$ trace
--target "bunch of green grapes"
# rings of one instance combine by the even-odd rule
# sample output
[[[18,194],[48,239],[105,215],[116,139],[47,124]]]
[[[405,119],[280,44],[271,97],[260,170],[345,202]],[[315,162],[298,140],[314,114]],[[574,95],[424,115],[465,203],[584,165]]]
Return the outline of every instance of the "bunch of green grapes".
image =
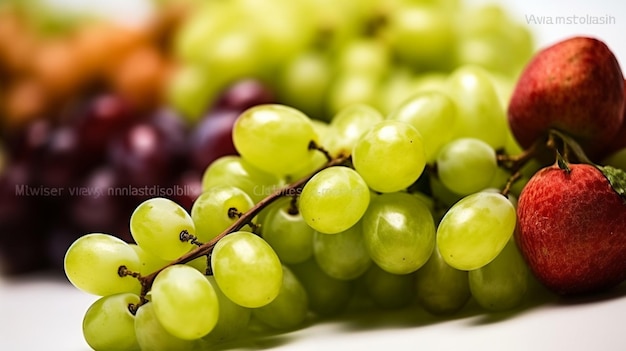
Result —
[[[458,67],[470,64],[485,68],[505,86],[514,80],[534,50],[532,36],[526,26],[513,20],[499,5],[471,7],[458,0],[413,1],[405,0],[301,0],[226,0],[201,3],[175,36],[174,53],[180,63],[169,87],[168,101],[191,120],[196,120],[212,105],[220,91],[238,79],[253,77],[264,82],[276,93],[280,102],[297,108],[313,118],[328,121],[345,106],[365,102],[386,114],[405,98],[425,85],[440,78]]]
[[[259,329],[281,331],[299,328],[312,318],[338,314],[359,297],[380,308],[402,308],[418,304],[433,314],[450,314],[460,310],[472,299],[489,312],[514,308],[523,303],[528,287],[528,270],[512,239],[516,221],[515,194],[509,169],[503,168],[497,158],[508,150],[517,151],[504,120],[504,111],[492,77],[476,66],[462,66],[447,75],[438,89],[418,91],[389,113],[359,103],[341,109],[329,122],[316,121],[298,109],[282,104],[261,104],[243,111],[233,126],[233,141],[239,155],[222,157],[207,167],[203,179],[203,192],[189,212],[170,199],[152,198],[137,206],[130,219],[130,230],[136,244],[128,244],[108,234],[92,233],[79,238],[66,252],[65,271],[70,281],[78,288],[101,297],[87,311],[82,328],[88,344],[96,350],[183,350],[206,349],[223,342],[252,335]]]
[[[176,38],[175,50],[181,64],[169,86],[169,103],[192,120],[201,116],[225,87],[238,79],[253,77],[262,80],[276,92],[280,103],[254,106],[241,113],[233,127],[232,140],[238,154],[220,158],[207,167],[202,179],[202,192],[189,211],[169,199],[152,198],[137,206],[130,219],[132,245],[105,233],[90,233],[76,240],[66,252],[65,271],[70,282],[83,291],[100,296],[84,315],[83,332],[87,343],[95,350],[204,350],[226,341],[253,336],[260,331],[294,330],[319,317],[335,315],[361,300],[380,308],[403,308],[417,305],[433,314],[451,314],[463,309],[471,299],[488,311],[511,309],[522,304],[528,289],[528,271],[511,237],[516,223],[515,196],[526,179],[502,164],[501,156],[520,152],[507,127],[504,107],[518,73],[534,49],[527,29],[513,22],[498,6],[467,9],[457,1],[440,0],[418,3],[401,0],[334,1],[326,0],[231,0],[206,2],[189,18]]]

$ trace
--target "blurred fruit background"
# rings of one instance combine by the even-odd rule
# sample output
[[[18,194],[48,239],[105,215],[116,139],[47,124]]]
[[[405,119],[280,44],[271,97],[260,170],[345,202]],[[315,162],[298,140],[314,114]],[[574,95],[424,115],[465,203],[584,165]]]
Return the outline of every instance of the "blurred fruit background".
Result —
[[[411,94],[426,88],[436,88],[453,69],[465,65],[477,65],[488,71],[504,105],[519,72],[538,45],[529,15],[551,15],[549,5],[541,13],[512,16],[508,7],[476,1],[448,0],[235,0],[225,1],[175,0],[86,2],[65,0],[5,0],[0,2],[0,273],[8,276],[50,268],[61,273],[63,256],[70,243],[87,232],[106,232],[130,241],[127,222],[133,209],[148,197],[160,196],[172,198],[188,209],[202,190],[201,181],[205,168],[219,156],[236,153],[230,139],[232,125],[239,112],[258,103],[279,102],[296,107],[316,119],[329,122],[343,107],[365,102],[385,114]]]

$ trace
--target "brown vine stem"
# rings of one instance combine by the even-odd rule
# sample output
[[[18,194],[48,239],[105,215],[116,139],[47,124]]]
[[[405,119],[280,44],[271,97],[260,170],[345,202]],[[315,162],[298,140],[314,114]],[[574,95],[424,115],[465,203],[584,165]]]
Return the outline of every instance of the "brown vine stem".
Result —
[[[157,275],[166,268],[173,265],[186,263],[199,257],[209,255],[219,240],[231,233],[238,231],[246,225],[251,223],[254,217],[262,210],[279,198],[286,196],[293,196],[299,193],[304,186],[314,175],[323,170],[330,167],[344,165],[349,161],[350,156],[342,155],[336,158],[331,158],[326,164],[307,176],[299,180],[289,184],[275,191],[259,202],[248,211],[244,213],[230,226],[212,240],[199,246],[191,251],[154,272],[145,276],[139,277],[142,287],[141,297],[142,301],[150,289]]]
[[[521,178],[521,169],[533,158],[539,154],[542,149],[546,147],[546,141],[543,139],[539,139],[521,153],[516,155],[497,154],[497,159],[498,165],[511,172],[511,176],[508,179],[501,193],[506,196],[508,195],[514,183]]]

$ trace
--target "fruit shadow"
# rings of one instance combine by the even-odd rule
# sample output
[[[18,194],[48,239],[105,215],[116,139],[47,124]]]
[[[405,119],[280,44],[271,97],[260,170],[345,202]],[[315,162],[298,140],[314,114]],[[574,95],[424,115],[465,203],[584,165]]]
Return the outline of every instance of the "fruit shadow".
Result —
[[[286,330],[276,330],[260,324],[253,324],[251,328],[247,332],[233,340],[212,346],[209,351],[229,351],[236,350],[240,351],[249,350],[258,350],[271,349],[294,342],[298,337],[294,334],[299,331],[304,330],[320,322],[310,315],[298,328]]]
[[[575,296],[560,296],[550,291],[535,281],[531,291],[526,297],[525,301],[519,306],[510,310],[499,312],[493,312],[485,313],[484,311],[476,318],[471,321],[470,325],[476,326],[497,323],[507,319],[514,318],[523,314],[530,313],[535,309],[555,309],[566,308],[578,305],[586,305],[605,302],[612,300],[626,298],[626,282],[614,288],[604,292]]]
[[[599,303],[615,299],[626,298],[626,281],[621,284],[609,290],[602,292],[589,295],[585,295],[567,296],[556,299],[552,305],[557,308],[560,307],[565,307],[577,305]]]
[[[523,302],[517,307],[504,311],[488,311],[471,298],[461,310],[449,315],[435,315],[425,310],[416,302],[398,309],[385,309],[377,307],[371,304],[358,302],[352,304],[336,315],[326,317],[312,316],[301,326],[293,330],[282,331],[268,330],[257,331],[246,335],[234,341],[223,344],[211,349],[217,351],[242,350],[261,350],[274,348],[291,343],[302,337],[302,332],[311,327],[321,324],[332,324],[335,331],[352,333],[365,332],[376,330],[409,328],[422,328],[455,321],[463,321],[464,325],[470,327],[476,327],[493,324],[516,318],[540,308],[561,308],[573,305],[594,303],[619,298],[626,298],[626,282],[606,293],[589,296],[569,297],[561,297],[536,284],[532,285]]]

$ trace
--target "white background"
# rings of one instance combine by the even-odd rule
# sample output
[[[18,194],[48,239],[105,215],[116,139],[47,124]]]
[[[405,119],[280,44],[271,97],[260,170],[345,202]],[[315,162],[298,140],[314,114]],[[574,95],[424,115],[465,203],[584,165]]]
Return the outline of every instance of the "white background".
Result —
[[[350,350],[354,349],[421,350],[626,350],[626,285],[613,294],[591,300],[566,303],[554,301],[503,314],[466,313],[453,319],[435,320],[418,311],[358,315],[312,326],[296,332],[258,341],[251,348],[279,350]],[[43,275],[12,279],[0,278],[0,350],[12,351],[33,350],[84,351],[89,350],[81,335],[81,323],[84,312],[96,297],[79,292],[64,281]],[[615,0],[574,1],[526,0],[501,2],[519,22],[525,22],[529,15],[540,16],[614,16],[615,25],[529,25],[535,34],[540,47],[574,35],[588,35],[595,36],[605,41],[618,57],[622,67],[626,67],[626,8],[623,2]],[[106,14],[122,20],[136,20],[150,11],[145,1],[137,0],[48,0],[60,4],[69,4],[75,8]],[[479,0],[469,0],[469,4],[487,2]]]

